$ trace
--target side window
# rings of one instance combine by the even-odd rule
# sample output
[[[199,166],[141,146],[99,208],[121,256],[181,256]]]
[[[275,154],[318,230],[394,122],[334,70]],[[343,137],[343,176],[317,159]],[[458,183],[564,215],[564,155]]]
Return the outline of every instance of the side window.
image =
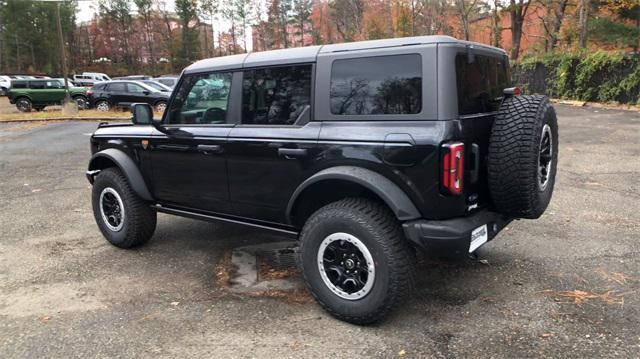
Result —
[[[471,63],[469,63],[467,53],[456,55],[456,67],[458,102],[459,115],[465,115],[483,113],[497,111],[503,98],[503,89],[509,87],[509,73],[505,58],[476,55]]]
[[[312,65],[297,65],[292,66],[268,68],[244,71],[243,84],[242,111],[242,124],[277,125],[292,125],[310,104]]]
[[[60,82],[62,81],[53,80],[55,81],[47,81],[46,84],[46,88],[49,89],[60,89],[64,87],[64,85]]]
[[[28,87],[27,84],[27,82],[23,81],[12,81],[11,83],[11,87],[17,89],[24,89]]]
[[[231,87],[232,76],[232,72],[218,72],[214,73],[191,75],[184,78],[177,92],[170,109],[168,122],[171,124],[222,124],[227,123],[226,116],[228,108],[228,100]]]
[[[46,82],[44,81],[30,81],[29,84],[29,88],[32,89],[45,89],[45,86]]]
[[[133,93],[141,93],[148,90],[137,84],[129,83],[127,83],[128,92]]]
[[[422,75],[421,56],[417,54],[408,54],[406,55],[394,55],[337,60],[333,62],[331,74],[330,91],[330,101],[331,113],[337,115],[368,115],[391,114],[415,114],[422,111]]]
[[[112,83],[108,85],[107,91],[112,92],[116,92],[118,93],[127,91],[125,89],[125,84],[123,83]]]

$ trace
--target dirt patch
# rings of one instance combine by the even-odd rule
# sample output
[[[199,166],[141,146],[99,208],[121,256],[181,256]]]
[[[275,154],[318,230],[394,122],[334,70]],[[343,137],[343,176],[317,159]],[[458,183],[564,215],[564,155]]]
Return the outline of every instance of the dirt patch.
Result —
[[[1,299],[0,315],[4,315],[12,317],[43,316],[53,316],[57,313],[66,312],[81,312],[101,309],[105,309],[106,305],[96,297],[88,293],[81,288],[69,283],[55,283],[47,285],[40,285],[36,287],[20,288],[17,290],[3,295]]]
[[[248,293],[248,296],[252,297],[271,298],[280,299],[288,303],[294,303],[301,304],[313,302],[313,298],[309,291],[301,288],[302,289],[284,290],[268,290],[256,292]]]

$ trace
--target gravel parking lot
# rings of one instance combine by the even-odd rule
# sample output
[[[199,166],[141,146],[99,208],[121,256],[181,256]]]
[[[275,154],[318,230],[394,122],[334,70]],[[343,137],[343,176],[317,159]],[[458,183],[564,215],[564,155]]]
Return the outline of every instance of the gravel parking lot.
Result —
[[[275,235],[254,230],[160,215],[154,239],[142,248],[125,252],[107,244],[94,223],[90,202],[90,186],[83,175],[89,158],[88,137],[97,123],[77,122],[0,124],[0,357],[369,357],[502,358],[547,357],[637,357],[640,350],[640,250],[640,113],[611,110],[565,107],[558,105],[561,150],[556,191],[548,212],[538,221],[517,221],[479,251],[479,261],[444,262],[426,261],[419,268],[418,288],[411,300],[386,321],[371,327],[358,327],[334,320],[303,295],[276,297],[231,294],[216,276],[230,250],[236,246],[282,240]]]

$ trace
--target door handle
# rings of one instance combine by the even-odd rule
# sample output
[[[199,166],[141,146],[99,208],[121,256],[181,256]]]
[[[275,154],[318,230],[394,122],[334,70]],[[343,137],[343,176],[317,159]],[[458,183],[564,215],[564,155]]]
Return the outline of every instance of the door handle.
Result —
[[[198,151],[199,151],[206,154],[209,153],[221,153],[222,151],[222,146],[220,145],[202,145],[202,144],[197,146]]]
[[[189,146],[185,145],[175,145],[167,144],[157,145],[157,149],[173,151],[187,151],[189,148]]]
[[[291,159],[295,157],[302,157],[307,155],[307,149],[291,148],[279,148],[278,151],[278,155],[284,157],[288,159]]]

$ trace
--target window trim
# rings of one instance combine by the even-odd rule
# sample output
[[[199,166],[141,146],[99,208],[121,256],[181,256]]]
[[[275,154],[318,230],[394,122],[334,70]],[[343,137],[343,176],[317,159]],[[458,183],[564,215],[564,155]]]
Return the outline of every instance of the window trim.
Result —
[[[238,101],[239,111],[238,121],[236,127],[245,128],[301,128],[314,120],[315,96],[315,92],[316,68],[317,64],[315,62],[308,62],[280,64],[276,64],[264,66],[255,66],[244,68],[240,70],[241,78],[240,84],[242,85],[244,80],[244,75],[246,71],[251,71],[263,69],[285,67],[289,67],[309,65],[311,66],[310,98],[309,104],[311,107],[309,110],[309,121],[298,125],[290,124],[292,125],[282,124],[242,124],[242,117],[243,95],[242,86],[240,86],[239,103]]]
[[[190,73],[186,74],[183,72],[177,80],[177,82],[171,94],[167,108],[164,112],[161,121],[162,126],[168,128],[193,127],[234,127],[237,123],[237,116],[234,109],[237,105],[235,101],[234,91],[237,86],[236,73],[241,72],[243,69],[227,69],[225,70],[207,71]],[[185,124],[169,123],[169,118],[170,110],[174,103],[181,85],[187,77],[198,76],[207,76],[216,73],[231,73],[231,87],[227,102],[227,112],[224,124]]]

